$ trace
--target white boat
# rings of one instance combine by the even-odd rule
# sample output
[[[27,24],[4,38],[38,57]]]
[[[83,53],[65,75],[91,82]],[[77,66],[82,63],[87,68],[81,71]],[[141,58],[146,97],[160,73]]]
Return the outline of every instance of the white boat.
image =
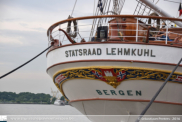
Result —
[[[63,106],[65,105],[64,101],[56,99],[54,103],[54,105]]]
[[[47,72],[52,79],[54,83],[67,100],[69,100],[70,104],[85,115],[140,115],[146,106],[161,86],[182,57],[182,42],[181,38],[182,32],[182,19],[175,18],[168,16],[168,14],[163,11],[154,11],[158,8],[153,3],[147,0],[140,0],[144,5],[149,7],[160,16],[130,15],[122,15],[116,14],[112,15],[104,14],[99,7],[95,10],[103,14],[101,15],[73,18],[63,20],[52,25],[47,32],[50,44],[55,45],[47,52]],[[145,115],[182,115],[182,63],[181,63],[166,85],[148,110]],[[165,28],[163,23],[157,23],[155,27],[150,27],[155,25],[144,21],[151,21],[151,19],[162,21],[166,23]],[[158,32],[162,32],[163,27],[166,37],[163,40],[156,37]],[[106,119],[102,119],[92,116],[87,117],[92,121],[111,121]],[[69,28],[71,20],[75,25],[74,31],[72,34]],[[114,8],[111,14],[116,13],[120,10]],[[58,36],[54,37],[56,32],[63,37]],[[71,44],[65,44],[65,40],[69,41]],[[90,20],[93,20],[93,24],[89,24]],[[121,118],[120,118],[114,121],[121,121]]]

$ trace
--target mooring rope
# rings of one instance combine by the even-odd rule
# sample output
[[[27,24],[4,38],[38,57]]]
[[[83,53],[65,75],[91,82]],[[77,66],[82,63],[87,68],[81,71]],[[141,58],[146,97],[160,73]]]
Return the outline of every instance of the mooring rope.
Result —
[[[36,58],[42,54],[50,48],[52,47],[52,45],[50,46],[40,53],[31,59],[20,66],[5,74],[0,77],[0,79],[1,79],[10,74],[24,66],[35,59]]]

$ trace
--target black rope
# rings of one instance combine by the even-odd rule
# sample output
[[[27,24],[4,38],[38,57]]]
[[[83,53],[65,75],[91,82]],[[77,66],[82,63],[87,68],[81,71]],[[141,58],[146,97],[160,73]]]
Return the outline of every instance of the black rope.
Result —
[[[50,46],[40,53],[33,58],[28,61],[20,66],[9,72],[0,77],[0,79],[1,79],[6,76],[12,73],[22,67],[30,62],[42,54],[46,51],[51,47],[52,47],[52,45]]]
[[[180,60],[173,70],[170,74],[162,85],[157,92],[153,97],[149,103],[146,107],[142,112],[138,118],[135,122],[140,122],[141,119],[146,112],[152,104],[161,91],[164,87],[175,71],[178,67],[182,61],[182,57]]]

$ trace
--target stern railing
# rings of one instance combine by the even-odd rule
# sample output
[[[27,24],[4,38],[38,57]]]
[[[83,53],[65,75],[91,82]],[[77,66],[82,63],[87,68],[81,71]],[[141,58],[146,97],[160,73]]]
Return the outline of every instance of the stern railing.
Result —
[[[87,42],[91,42],[96,41],[94,42],[111,41],[117,41],[130,42],[157,43],[161,41],[165,41],[165,44],[171,44],[171,43],[175,44],[182,43],[182,42],[178,40],[181,39],[182,33],[182,28],[180,27],[171,26],[171,22],[173,21],[177,21],[182,22],[182,19],[152,16],[129,15],[128,15],[104,15],[100,16],[92,16],[73,18],[61,21],[56,23],[49,27],[47,33],[49,45],[53,43],[57,46],[60,46],[66,44],[82,43]],[[94,18],[110,18],[109,22],[102,23],[102,25],[98,25],[95,27],[100,26],[106,26],[108,27],[107,38],[103,39],[98,39],[97,36],[97,29],[95,29],[92,36],[90,36],[90,33],[92,25],[92,19],[96,19]],[[155,23],[155,19],[159,19],[164,22],[165,20],[166,24],[167,25],[151,23],[153,24],[146,24],[140,21],[141,18],[146,19],[153,19]],[[70,26],[68,27],[67,23],[72,21],[77,21],[77,25]],[[112,18],[120,19],[124,18],[125,20],[126,21],[116,22],[118,21],[111,23],[114,19]],[[70,30],[69,28],[76,28],[76,32],[75,29],[73,33],[71,30],[68,34],[68,29]],[[76,33],[77,37],[71,37],[75,32]],[[160,37],[158,33],[163,33],[164,36]],[[160,27],[160,30],[156,30],[157,27]],[[173,36],[168,36],[171,35]],[[171,41],[170,43],[168,42]]]

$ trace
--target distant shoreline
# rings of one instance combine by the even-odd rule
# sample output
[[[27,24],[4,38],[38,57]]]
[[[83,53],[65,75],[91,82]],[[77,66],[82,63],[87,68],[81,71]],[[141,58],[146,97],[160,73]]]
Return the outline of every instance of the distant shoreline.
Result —
[[[46,103],[19,103],[13,102],[15,103],[11,102],[0,102],[0,104],[44,104],[51,105],[51,102],[50,104]]]
[[[39,93],[36,94],[28,92],[22,92],[17,94],[14,92],[0,92],[0,104],[53,104],[56,99],[57,98],[51,98],[53,97],[49,94]]]

